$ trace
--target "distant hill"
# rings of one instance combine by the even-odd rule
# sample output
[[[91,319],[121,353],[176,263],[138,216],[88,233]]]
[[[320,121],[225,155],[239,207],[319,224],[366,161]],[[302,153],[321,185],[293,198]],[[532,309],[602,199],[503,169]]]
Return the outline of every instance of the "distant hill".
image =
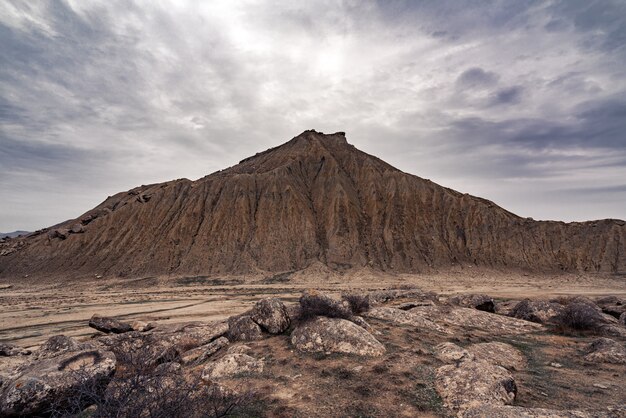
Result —
[[[30,233],[29,231],[23,231],[19,230],[14,232],[4,233],[0,232],[0,238],[10,237],[11,238],[17,237],[21,235],[26,235]]]
[[[295,271],[321,264],[336,270],[363,268],[409,273],[431,271],[456,265],[492,267],[546,272],[569,271],[618,273],[626,272],[626,222],[617,220],[566,223],[522,218],[485,199],[461,193],[399,170],[349,144],[343,133],[326,135],[315,131],[306,131],[284,144],[242,160],[239,164],[195,181],[184,179],[140,187],[116,194],[78,218],[0,245],[0,277],[29,274],[66,277],[99,274],[114,276],[237,274]]]

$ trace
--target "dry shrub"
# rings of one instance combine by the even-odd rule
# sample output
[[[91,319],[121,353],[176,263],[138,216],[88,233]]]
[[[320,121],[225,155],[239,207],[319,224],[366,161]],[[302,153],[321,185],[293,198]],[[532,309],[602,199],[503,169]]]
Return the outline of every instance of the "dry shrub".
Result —
[[[344,300],[348,303],[353,314],[358,315],[369,311],[370,307],[370,301],[368,295],[353,294],[345,294],[341,296],[343,301]]]
[[[323,316],[333,318],[337,318],[348,319],[352,317],[352,312],[349,306],[344,305],[341,301],[336,300],[326,295],[315,292],[305,292],[300,298],[300,309],[299,320],[307,320],[319,316]]]
[[[596,329],[603,321],[601,314],[592,306],[588,304],[579,302],[575,302],[567,305],[561,313],[555,317],[555,321],[558,327],[563,331],[571,330],[584,331]]]
[[[185,376],[178,363],[165,363],[155,367],[143,361],[145,352],[138,351],[122,355],[118,360],[118,367],[114,378],[109,382],[95,382],[87,377],[81,369],[75,371],[81,384],[74,387],[71,391],[58,398],[45,415],[52,417],[87,416],[94,418],[115,417],[188,418],[219,418],[235,415],[256,400],[253,392],[239,388],[235,391],[226,391],[215,385],[207,384],[197,376]],[[86,416],[83,411],[90,406],[89,412]]]

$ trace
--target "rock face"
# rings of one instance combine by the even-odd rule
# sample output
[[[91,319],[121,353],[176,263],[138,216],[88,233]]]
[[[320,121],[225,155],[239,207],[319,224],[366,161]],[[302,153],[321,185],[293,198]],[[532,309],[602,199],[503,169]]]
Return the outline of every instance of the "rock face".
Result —
[[[253,321],[272,334],[278,334],[288,330],[290,323],[290,319],[285,305],[279,300],[275,298],[267,298],[259,301],[255,305],[250,316]]]
[[[101,316],[95,313],[91,318],[89,322],[89,326],[102,332],[109,333],[115,333],[117,334],[126,332],[133,331],[133,327],[129,324],[109,317]]]
[[[293,332],[291,338],[292,344],[299,350],[305,352],[339,353],[346,354],[352,354],[362,356],[380,356],[386,351],[383,345],[373,336],[364,329],[357,325],[347,320],[336,318],[317,317],[298,326]]]
[[[106,382],[115,371],[116,363],[115,356],[110,351],[96,350],[85,350],[81,351],[69,351],[53,357],[36,361],[21,369],[18,376],[11,380],[4,383],[0,389],[0,416],[14,416],[35,415],[44,411],[54,402],[72,395],[73,391],[81,384],[90,384],[101,381]]]
[[[244,160],[237,165],[194,181],[184,179],[140,187],[109,197],[100,205],[77,218],[55,227],[56,234],[41,233],[0,243],[0,277],[16,277],[24,274],[71,277],[93,276],[94,271],[110,276],[185,275],[299,270],[318,262],[337,270],[364,267],[401,272],[420,272],[461,263],[476,265],[551,271],[626,272],[626,223],[617,219],[577,223],[535,221],[517,216],[484,199],[457,192],[416,176],[405,173],[351,146],[343,133],[327,135],[313,131],[306,131],[284,144]],[[76,223],[83,226],[83,233],[67,233]]]
[[[241,354],[234,353],[228,354],[205,367],[202,374],[202,380],[211,381],[218,379],[232,377],[241,374],[258,374],[263,372],[264,367],[264,363],[246,354]]]

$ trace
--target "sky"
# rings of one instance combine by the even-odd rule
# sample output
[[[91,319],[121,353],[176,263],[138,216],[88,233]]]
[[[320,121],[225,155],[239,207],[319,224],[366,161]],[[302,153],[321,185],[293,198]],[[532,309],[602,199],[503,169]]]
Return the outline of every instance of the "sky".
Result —
[[[343,1],[251,1],[2,0],[0,8],[0,231],[34,230],[77,217],[113,194],[141,185],[181,178],[197,179],[288,140],[309,128],[325,132],[346,131],[348,142],[402,170],[454,189],[487,198],[520,216],[554,220],[577,221],[606,218],[626,219],[626,1],[594,0],[534,1],[519,0]]]

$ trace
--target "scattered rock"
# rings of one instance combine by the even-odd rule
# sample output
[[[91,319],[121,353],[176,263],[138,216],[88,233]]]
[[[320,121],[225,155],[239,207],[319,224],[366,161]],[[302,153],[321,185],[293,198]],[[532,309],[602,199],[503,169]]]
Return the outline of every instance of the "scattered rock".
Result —
[[[535,300],[525,299],[517,304],[510,312],[509,316],[528,321],[539,323],[547,323],[549,322],[563,312],[564,306],[560,304],[543,300]]]
[[[223,357],[207,365],[202,372],[202,379],[206,381],[212,381],[216,379],[232,377],[241,374],[258,374],[263,372],[264,366],[263,362],[245,354],[234,354],[227,354]]]
[[[193,364],[200,364],[207,360],[211,356],[221,349],[225,347],[229,344],[229,340],[224,337],[220,337],[212,342],[185,352],[181,356],[181,360],[184,365]]]
[[[261,339],[263,338],[263,334],[259,325],[253,321],[251,317],[247,315],[243,315],[239,316],[235,316],[228,319],[228,339],[231,341],[251,341]]]
[[[608,389],[608,386],[598,383],[594,383],[593,386],[594,387],[601,389]]]
[[[84,233],[84,228],[82,224],[80,223],[75,223],[77,224],[73,224],[69,230],[69,232],[75,234]]]
[[[477,294],[464,294],[462,295],[458,295],[449,299],[449,303],[455,305],[469,308],[473,308],[479,310],[492,313],[495,313],[495,305],[494,299],[487,295]]]
[[[289,316],[285,305],[279,300],[275,298],[267,298],[261,300],[256,303],[250,315],[251,319],[271,334],[279,334],[285,331],[289,328],[290,322]]]
[[[626,363],[626,350],[624,344],[605,337],[594,340],[587,348],[588,354],[584,356],[584,360],[596,363],[609,363],[622,364]]]
[[[110,317],[101,316],[95,313],[91,318],[89,322],[89,326],[102,332],[107,333],[113,333],[118,334],[133,331],[133,327],[129,324]]]
[[[96,382],[105,382],[109,380],[116,368],[116,359],[112,352],[100,350],[85,350],[76,352],[67,352],[57,356],[36,361],[22,368],[18,376],[4,383],[0,395],[0,416],[11,416],[36,415],[44,412],[52,403],[61,401],[65,398],[70,397],[79,385],[92,384]]]
[[[482,418],[486,417],[493,418],[591,418],[599,416],[580,411],[568,410],[554,410],[539,408],[529,408],[504,405],[481,405],[469,409],[460,415],[464,418]]]
[[[376,303],[384,303],[392,300],[404,298],[420,299],[423,300],[431,297],[431,294],[425,293],[421,290],[417,288],[413,288],[409,289],[395,289],[376,291],[369,294],[371,302]]]
[[[151,330],[155,328],[156,324],[153,322],[149,322],[149,323],[142,321],[135,321],[130,324],[132,330],[140,332],[146,332]]]
[[[466,360],[473,360],[474,356],[470,352],[455,344],[450,342],[445,342],[438,345],[434,347],[434,354],[436,358],[445,363],[455,363]]]
[[[437,369],[435,381],[435,387],[446,407],[456,410],[474,407],[484,404],[500,405],[511,404],[515,399],[517,392],[517,387],[512,375],[505,368],[483,361],[464,361],[457,365],[446,365]]]
[[[510,370],[520,370],[524,369],[526,363],[524,355],[516,348],[509,344],[501,342],[488,342],[470,345],[466,350],[473,355],[476,360],[483,360],[503,367]]]
[[[7,357],[21,355],[27,355],[31,354],[31,351],[29,350],[24,349],[15,345],[6,343],[0,343],[0,356]]]
[[[74,338],[63,335],[56,335],[58,336],[53,336],[44,342],[34,354],[34,358],[41,359],[54,357],[64,353],[89,349],[94,349],[95,345],[87,343],[80,343],[76,340]]]
[[[228,348],[227,353],[230,354],[238,353],[239,354],[243,354],[249,352],[252,348],[246,345],[241,344],[239,345],[235,345]]]
[[[361,356],[380,356],[386,351],[383,345],[373,336],[361,327],[347,320],[336,318],[317,317],[298,326],[293,332],[291,338],[292,344],[299,350],[305,352],[315,352],[334,353],[353,354]]]
[[[412,325],[420,329],[425,329],[450,334],[450,331],[422,315],[413,311],[406,311],[394,308],[386,307],[380,307],[372,309],[364,315],[368,317],[389,321],[400,324]]]
[[[549,365],[552,367],[557,368],[561,368],[563,367],[562,364],[561,364],[557,362],[551,362]]]

